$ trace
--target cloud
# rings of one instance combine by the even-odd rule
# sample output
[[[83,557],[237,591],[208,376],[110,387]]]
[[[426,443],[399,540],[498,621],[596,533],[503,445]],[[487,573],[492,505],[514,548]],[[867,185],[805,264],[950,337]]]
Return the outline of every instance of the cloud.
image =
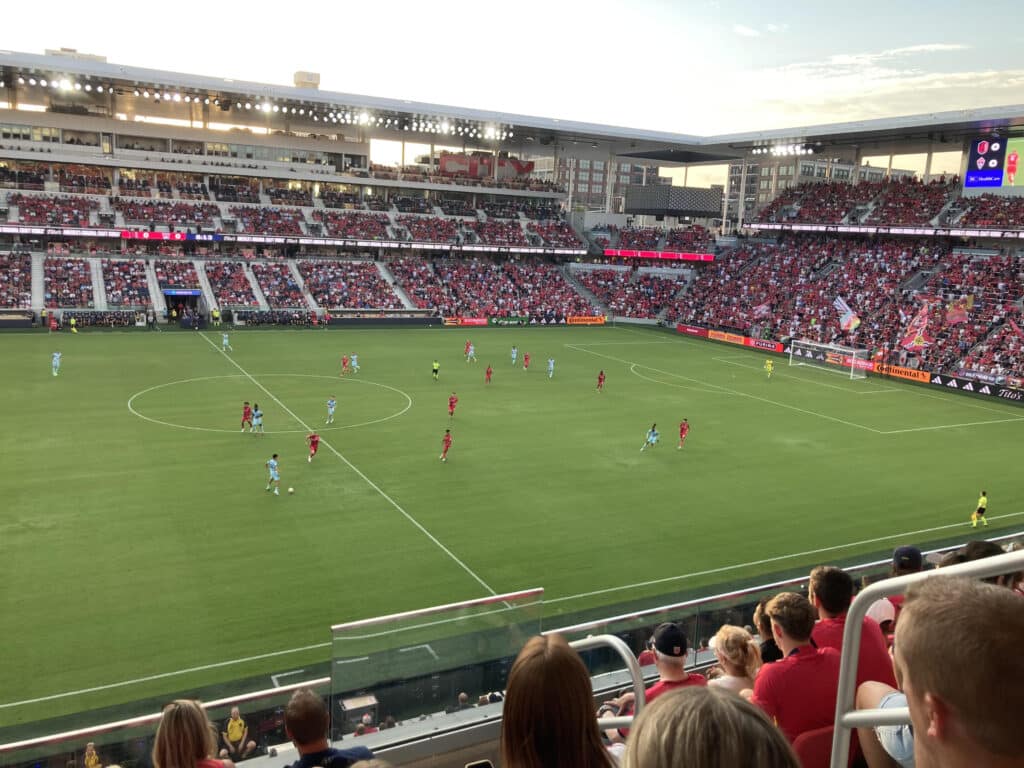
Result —
[[[733,25],[732,31],[737,35],[742,37],[755,38],[761,36],[761,32],[750,27],[740,24]]]

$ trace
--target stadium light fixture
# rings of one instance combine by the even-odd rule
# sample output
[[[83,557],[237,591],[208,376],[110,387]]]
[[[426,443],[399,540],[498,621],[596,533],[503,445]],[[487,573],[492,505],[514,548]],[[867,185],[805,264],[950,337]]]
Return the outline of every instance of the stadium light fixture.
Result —
[[[101,94],[105,92],[105,87],[101,85],[96,87],[96,92]]]
[[[359,121],[361,125],[366,125],[369,121],[369,116],[366,112],[362,112],[359,116]]]
[[[77,91],[81,91],[82,90],[82,86],[80,83],[76,82],[73,85],[73,89]]]
[[[86,92],[90,92],[92,91],[92,87],[91,84],[87,84],[83,87]]]
[[[39,83],[41,87],[46,87],[48,84],[47,80],[43,79],[40,79]]]
[[[19,76],[18,81],[17,81],[19,85],[24,85],[26,81],[25,80],[24,78]]]
[[[204,100],[204,104],[207,105],[211,104],[210,103],[210,100],[207,96]],[[215,103],[219,105],[219,100],[216,100]]]
[[[182,97],[180,93],[175,93],[173,96],[173,101],[176,102],[180,103],[182,99]]]
[[[35,86],[37,83],[38,82],[34,79],[36,78],[29,78],[29,85],[31,86]]]
[[[251,110],[252,106],[251,102],[246,102],[244,106],[246,110]]]

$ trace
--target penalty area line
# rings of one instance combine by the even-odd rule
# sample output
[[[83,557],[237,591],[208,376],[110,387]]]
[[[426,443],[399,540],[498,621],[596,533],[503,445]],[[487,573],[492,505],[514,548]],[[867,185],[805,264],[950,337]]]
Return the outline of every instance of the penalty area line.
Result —
[[[321,442],[343,463],[356,474],[433,543],[492,596],[498,594],[484,580],[380,487],[352,463],[329,442],[321,437]],[[277,397],[258,381],[245,369],[207,337],[205,333],[201,333],[202,338],[217,351],[257,387],[281,407],[297,423],[310,433],[315,431]]]

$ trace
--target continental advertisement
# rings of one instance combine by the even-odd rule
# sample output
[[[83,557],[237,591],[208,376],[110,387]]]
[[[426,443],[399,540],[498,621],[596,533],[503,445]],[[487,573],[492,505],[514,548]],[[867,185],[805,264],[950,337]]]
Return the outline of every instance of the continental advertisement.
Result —
[[[877,363],[874,366],[874,372],[881,375],[924,383],[930,382],[932,375],[927,371],[909,368],[900,366]]]
[[[604,325],[606,321],[605,316],[568,316],[566,319],[566,325]]]
[[[710,339],[723,342],[744,346],[746,337],[740,334],[709,330],[707,336]]]

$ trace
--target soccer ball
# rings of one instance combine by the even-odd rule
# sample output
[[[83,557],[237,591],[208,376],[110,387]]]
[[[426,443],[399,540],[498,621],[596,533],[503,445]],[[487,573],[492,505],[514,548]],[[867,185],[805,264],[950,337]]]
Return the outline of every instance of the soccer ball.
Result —
[[[288,493],[290,494],[294,494],[295,490],[293,487],[289,487],[288,489]]]

